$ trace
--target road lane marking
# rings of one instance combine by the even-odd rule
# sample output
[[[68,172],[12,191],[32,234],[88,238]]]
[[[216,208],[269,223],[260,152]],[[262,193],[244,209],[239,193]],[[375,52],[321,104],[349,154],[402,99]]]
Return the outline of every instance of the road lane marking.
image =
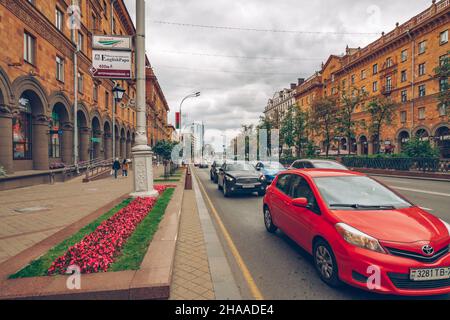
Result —
[[[226,228],[213,204],[196,172],[195,174],[196,179],[211,209],[215,219],[222,232],[227,243],[239,267],[250,290],[253,297],[257,300],[264,300],[263,296],[250,272],[232,239],[231,236]]]
[[[440,196],[450,197],[450,194],[437,192],[429,191],[420,190],[416,189],[407,188],[395,186],[391,186],[392,188],[405,191],[409,191],[414,192],[428,194]]]

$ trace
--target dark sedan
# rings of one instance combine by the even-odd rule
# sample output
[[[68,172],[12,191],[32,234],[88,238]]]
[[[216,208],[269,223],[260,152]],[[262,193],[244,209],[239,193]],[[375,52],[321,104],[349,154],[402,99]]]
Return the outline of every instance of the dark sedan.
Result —
[[[341,164],[335,161],[328,160],[314,159],[303,159],[301,160],[297,160],[293,162],[289,168],[289,170],[302,169],[311,169],[315,168],[320,169],[326,169],[345,170],[349,170],[348,168]]]
[[[225,163],[219,170],[218,179],[218,189],[223,191],[224,196],[227,197],[237,193],[248,193],[248,194],[257,192],[259,196],[264,196],[267,184],[265,176],[256,170],[256,168],[250,164],[245,162],[233,162],[229,163]]]

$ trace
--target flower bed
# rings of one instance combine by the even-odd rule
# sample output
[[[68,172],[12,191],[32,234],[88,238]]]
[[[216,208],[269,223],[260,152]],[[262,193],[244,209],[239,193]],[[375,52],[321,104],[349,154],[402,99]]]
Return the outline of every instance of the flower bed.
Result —
[[[127,200],[112,213],[108,214],[98,222],[94,222],[95,226],[88,233],[84,232],[87,226],[71,237],[51,250],[46,254],[35,261],[9,278],[15,278],[45,275],[64,274],[69,266],[76,265],[80,268],[82,273],[104,272],[109,270],[111,266],[115,266],[116,259],[121,260],[121,266],[111,270],[123,269],[123,265],[128,266],[129,256],[135,257],[133,266],[139,265],[164,213],[166,207],[173,193],[173,185],[155,185],[155,189],[161,196],[157,198],[138,198],[132,201]],[[145,233],[145,243],[136,250],[136,246],[130,245],[126,246],[129,240],[133,245],[133,238],[140,236],[133,233]],[[148,230],[142,230],[144,226]],[[130,251],[139,251],[138,253]]]

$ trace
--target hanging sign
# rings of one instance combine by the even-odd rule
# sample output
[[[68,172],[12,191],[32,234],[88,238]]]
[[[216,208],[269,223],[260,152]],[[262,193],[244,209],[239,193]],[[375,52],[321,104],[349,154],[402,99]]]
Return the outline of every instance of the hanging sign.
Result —
[[[96,50],[93,50],[92,67],[90,70],[93,76],[97,78],[124,79],[130,79],[132,75],[132,53],[127,51]]]

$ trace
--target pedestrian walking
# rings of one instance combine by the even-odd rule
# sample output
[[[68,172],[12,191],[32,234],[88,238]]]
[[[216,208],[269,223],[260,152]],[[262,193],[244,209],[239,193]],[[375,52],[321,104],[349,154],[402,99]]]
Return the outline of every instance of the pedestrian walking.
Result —
[[[121,166],[118,158],[117,157],[113,163],[112,168],[112,169],[114,172],[114,178],[117,179],[118,174],[118,170],[119,170]]]
[[[128,160],[126,159],[124,159],[122,165],[122,176],[124,177],[128,177],[128,171],[129,167]]]

